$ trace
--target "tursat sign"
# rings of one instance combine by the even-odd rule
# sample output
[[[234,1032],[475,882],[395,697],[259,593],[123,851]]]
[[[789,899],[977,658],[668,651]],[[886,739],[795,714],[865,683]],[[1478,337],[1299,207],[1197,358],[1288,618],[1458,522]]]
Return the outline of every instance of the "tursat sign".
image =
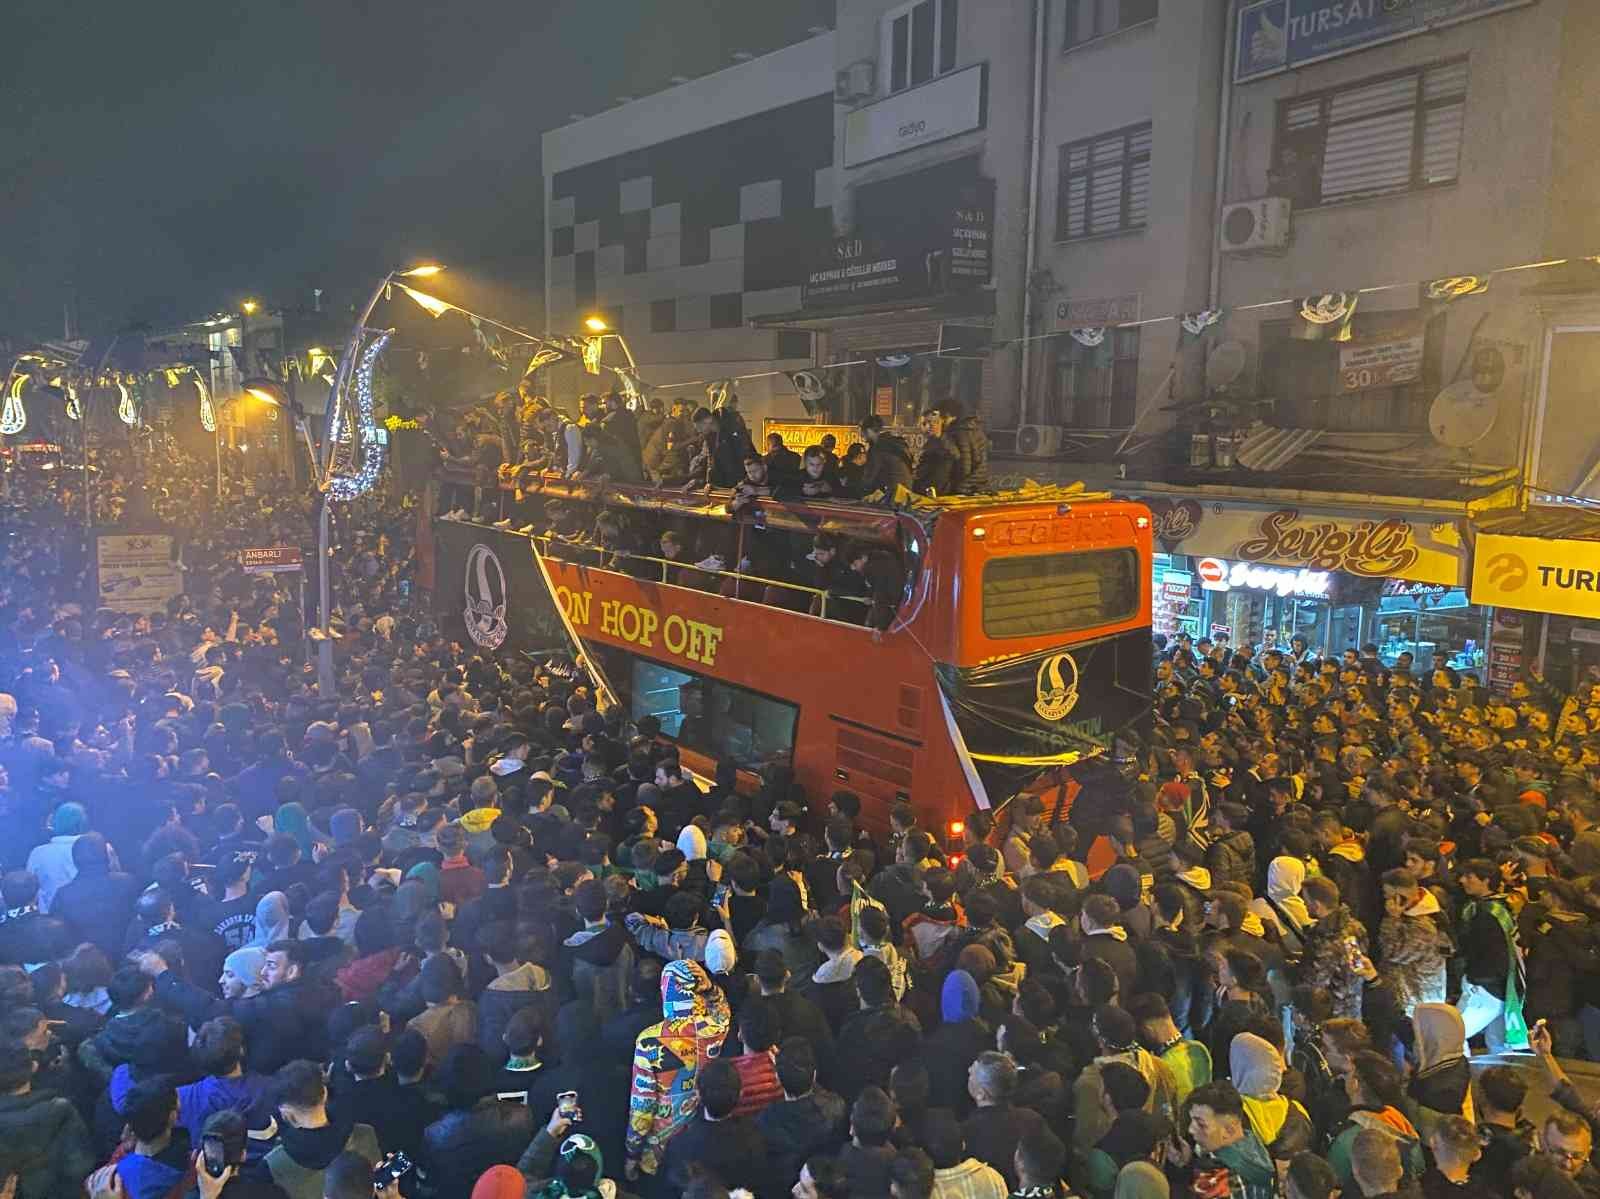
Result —
[[[1473,603],[1600,620],[1600,542],[1479,533],[1474,553],[1470,597]]]

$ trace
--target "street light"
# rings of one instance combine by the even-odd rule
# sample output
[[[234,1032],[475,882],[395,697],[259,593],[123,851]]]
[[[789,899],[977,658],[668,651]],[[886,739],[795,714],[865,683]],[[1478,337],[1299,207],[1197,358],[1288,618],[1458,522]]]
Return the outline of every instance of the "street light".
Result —
[[[378,302],[397,278],[427,278],[439,274],[444,268],[438,264],[424,263],[409,268],[391,270],[383,276],[357,319],[353,332],[340,356],[329,390],[321,455],[313,454],[313,467],[321,498],[318,526],[318,580],[319,626],[308,634],[318,645],[318,692],[323,699],[336,698],[336,682],[333,666],[333,635],[330,624],[331,592],[329,575],[330,511],[335,495],[333,484],[343,397],[355,376],[369,319]],[[360,418],[360,412],[351,412],[346,418],[354,422]],[[421,294],[406,289],[414,300]],[[375,441],[369,450],[377,450],[381,443]],[[417,300],[431,312],[434,307]],[[359,442],[359,430],[355,430],[355,439]],[[365,363],[370,369],[370,356]]]
[[[591,333],[600,334],[608,332],[610,328],[605,319],[597,315],[590,315],[584,319],[585,328]]]
[[[253,315],[259,308],[258,301],[246,299],[241,305],[242,312],[246,315]]]

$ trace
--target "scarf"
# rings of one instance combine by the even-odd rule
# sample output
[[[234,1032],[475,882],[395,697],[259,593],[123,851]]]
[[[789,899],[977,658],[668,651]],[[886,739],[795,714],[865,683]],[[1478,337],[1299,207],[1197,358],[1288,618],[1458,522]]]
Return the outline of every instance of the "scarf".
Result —
[[[1528,1032],[1523,1010],[1523,967],[1515,920],[1510,911],[1504,896],[1492,894],[1481,901],[1472,901],[1463,906],[1462,925],[1470,924],[1476,915],[1481,902],[1502,930],[1507,942],[1509,960],[1504,1011],[1507,1047],[1525,1049],[1528,1045]]]
[[[38,910],[36,903],[30,903],[18,907],[7,909],[0,917],[0,924],[12,921],[31,914],[37,914]]]

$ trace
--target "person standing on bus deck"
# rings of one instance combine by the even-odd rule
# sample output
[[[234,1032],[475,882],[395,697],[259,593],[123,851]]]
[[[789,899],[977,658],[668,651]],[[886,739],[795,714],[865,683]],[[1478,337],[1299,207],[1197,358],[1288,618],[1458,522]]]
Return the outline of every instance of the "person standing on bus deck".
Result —
[[[910,489],[913,481],[912,457],[906,442],[896,434],[885,432],[883,419],[874,413],[862,418],[859,426],[868,444],[867,461],[860,485],[860,494],[866,496],[882,490],[885,501],[892,501],[898,486]]]
[[[802,468],[801,456],[786,446],[780,433],[774,432],[767,435],[767,450],[764,458],[768,471],[768,475],[774,484],[787,484],[797,480]]]
[[[723,419],[709,409],[702,406],[694,412],[693,422],[700,441],[689,464],[689,488],[708,487],[733,488],[744,477],[743,464],[745,446],[737,432],[743,426],[735,412],[731,419]]]
[[[948,440],[943,437],[944,419],[938,409],[930,409],[922,414],[919,424],[924,434],[923,446],[917,458],[912,487],[919,494],[936,497],[951,494],[958,464],[954,450]]]
[[[539,464],[540,469],[550,470],[571,478],[585,466],[584,445],[580,429],[554,407],[541,410],[538,417],[539,427],[551,449],[550,456],[546,462]]]
[[[951,494],[978,494],[990,491],[989,458],[989,441],[977,417],[966,414],[960,402],[952,399],[941,404],[938,409],[942,417],[941,434],[950,445],[956,457],[955,475],[951,483]]]

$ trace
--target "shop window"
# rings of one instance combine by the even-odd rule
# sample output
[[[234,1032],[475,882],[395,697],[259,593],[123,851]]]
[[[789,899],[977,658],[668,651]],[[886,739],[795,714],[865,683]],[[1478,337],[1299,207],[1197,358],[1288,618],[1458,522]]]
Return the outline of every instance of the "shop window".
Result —
[[[1130,27],[1155,20],[1157,16],[1158,0],[1066,0],[1064,47],[1069,48]]]
[[[684,747],[722,763],[731,762],[748,769],[791,761],[799,707],[728,683],[628,655],[631,668],[631,716],[635,720],[650,714],[660,719],[662,732]]]
[[[1062,241],[1140,230],[1148,224],[1151,169],[1152,125],[1146,123],[1107,134],[1065,144],[1059,149],[1056,239]]]
[[[890,93],[917,86],[955,68],[958,25],[958,0],[916,0],[892,11],[883,18],[884,42],[883,61],[889,65],[888,77]]]
[[[1132,425],[1137,405],[1137,382],[1140,342],[1140,329],[1109,329],[1098,346],[1084,346],[1067,334],[1052,339],[1054,362],[1050,389],[1051,423],[1076,428],[1120,428]]]
[[[1415,191],[1457,181],[1468,77],[1468,60],[1459,59],[1314,95],[1280,101],[1269,191],[1290,197],[1297,209]]]
[[[1358,312],[1353,320],[1351,341],[1303,340],[1293,335],[1302,329],[1297,320],[1266,322],[1262,324],[1259,393],[1273,403],[1268,422],[1280,427],[1319,429],[1332,432],[1404,432],[1425,430],[1430,403],[1440,387],[1445,313],[1425,322],[1417,310]],[[1397,382],[1387,381],[1391,372],[1362,371],[1361,348],[1389,343],[1403,350],[1406,342],[1421,336],[1421,358],[1402,370],[1412,376]]]

